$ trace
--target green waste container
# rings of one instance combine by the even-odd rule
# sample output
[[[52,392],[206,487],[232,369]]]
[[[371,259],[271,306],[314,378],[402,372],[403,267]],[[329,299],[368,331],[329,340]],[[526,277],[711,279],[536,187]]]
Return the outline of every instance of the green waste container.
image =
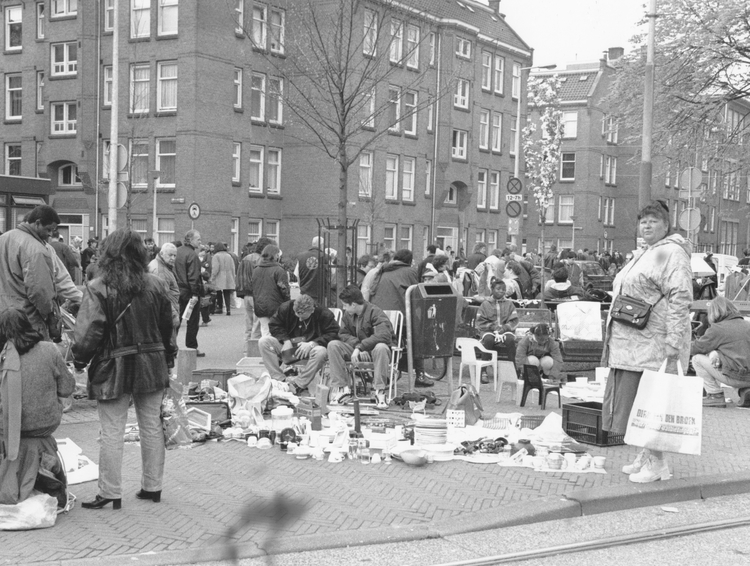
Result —
[[[456,318],[457,299],[450,284],[444,283],[425,283],[412,290],[410,297],[410,308],[412,331],[412,355],[414,359],[441,358],[452,357],[454,349]]]

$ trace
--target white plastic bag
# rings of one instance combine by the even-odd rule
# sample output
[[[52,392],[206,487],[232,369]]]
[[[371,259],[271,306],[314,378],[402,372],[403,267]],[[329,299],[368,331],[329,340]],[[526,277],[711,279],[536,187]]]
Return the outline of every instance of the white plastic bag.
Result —
[[[54,526],[57,515],[57,498],[42,493],[28,498],[25,500],[14,505],[0,505],[0,530],[24,530],[44,528],[48,528]]]
[[[588,301],[571,301],[560,303],[557,307],[557,318],[559,325],[560,334],[559,338],[561,341],[574,340],[599,341],[603,340],[602,334],[601,303]]]

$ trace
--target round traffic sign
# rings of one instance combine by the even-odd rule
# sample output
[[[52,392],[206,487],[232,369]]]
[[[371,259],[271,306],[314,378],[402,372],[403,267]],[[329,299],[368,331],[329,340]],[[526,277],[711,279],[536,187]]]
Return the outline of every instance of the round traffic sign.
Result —
[[[697,229],[700,227],[701,219],[701,214],[699,209],[693,208],[687,208],[680,213],[679,222],[680,228],[687,231],[692,231]]]
[[[684,190],[697,190],[701,185],[703,181],[703,174],[701,170],[696,167],[689,167],[683,171],[680,177],[680,188]]]
[[[513,218],[517,217],[521,214],[522,210],[522,206],[520,202],[516,201],[510,201],[506,206],[506,213],[508,217]]]
[[[200,215],[201,211],[200,206],[196,203],[192,203],[189,207],[188,212],[191,219],[194,220],[198,219]]]
[[[507,190],[512,194],[517,194],[521,192],[523,187],[521,180],[515,177],[511,177],[508,181],[507,185]]]

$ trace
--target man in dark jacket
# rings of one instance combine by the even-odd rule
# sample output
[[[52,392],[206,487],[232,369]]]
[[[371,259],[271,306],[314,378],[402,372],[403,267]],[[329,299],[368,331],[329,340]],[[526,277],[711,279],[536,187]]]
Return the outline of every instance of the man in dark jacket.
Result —
[[[86,273],[88,267],[92,260],[92,258],[96,253],[98,242],[95,238],[90,238],[87,242],[87,248],[81,252],[81,268],[83,273]]]
[[[287,382],[290,386],[291,392],[296,395],[308,387],[316,375],[323,367],[327,359],[327,344],[338,337],[339,327],[332,312],[328,309],[317,306],[309,295],[300,295],[296,300],[283,303],[269,322],[270,336],[265,336],[260,339],[259,346],[263,363],[273,379]],[[280,358],[289,363],[299,360],[308,359],[307,363],[299,375],[286,377],[280,367]]]
[[[335,289],[335,282],[331,280],[331,271],[329,266],[330,258],[322,249],[323,241],[319,236],[312,239],[312,247],[307,251],[299,255],[295,273],[298,278],[301,293],[312,297],[317,305],[325,305],[325,295],[329,294],[329,303],[335,304],[335,295],[330,295]]]
[[[393,340],[393,330],[387,316],[380,308],[365,301],[360,289],[355,285],[351,285],[339,294],[344,313],[338,339],[330,342],[327,347],[330,366],[331,384],[332,388],[331,395],[332,402],[337,403],[345,402],[351,393],[346,362],[350,361],[355,365],[359,362],[373,362],[374,385],[378,408],[383,409],[388,407],[385,394],[386,380],[388,375],[390,356],[390,347]]]
[[[52,237],[49,242],[50,246],[54,249],[56,254],[63,263],[71,278],[71,279],[75,280],[75,270],[80,266],[70,246],[59,240],[60,234],[56,229],[52,234]]]
[[[586,297],[583,289],[572,284],[568,279],[568,271],[562,264],[554,269],[552,276],[554,282],[547,286],[543,293],[544,299],[546,301],[582,300]]]
[[[197,334],[199,329],[200,313],[199,300],[203,293],[203,285],[201,275],[201,263],[196,250],[200,247],[201,235],[197,230],[191,229],[185,235],[184,244],[177,249],[174,270],[180,294],[179,301],[180,317],[182,317],[188,305],[192,301],[194,307],[188,320],[185,341],[186,348],[198,349]],[[203,357],[205,353],[198,351],[196,356]]]
[[[268,244],[262,251],[260,263],[253,269],[251,285],[254,291],[254,313],[260,325],[260,333],[263,337],[270,335],[269,323],[271,318],[282,304],[290,300],[290,289],[287,271],[279,264],[280,250],[275,244]]]
[[[245,341],[251,340],[258,340],[261,336],[261,331],[260,320],[256,318],[254,306],[254,298],[252,284],[253,269],[260,263],[263,249],[267,246],[276,243],[267,237],[262,237],[256,243],[251,252],[245,255],[239,263],[237,270],[236,283],[236,292],[237,296],[243,299],[245,312]]]
[[[487,249],[487,245],[483,242],[480,242],[474,245],[473,253],[467,258],[467,268],[474,270],[481,263],[485,261],[487,257],[486,253]]]

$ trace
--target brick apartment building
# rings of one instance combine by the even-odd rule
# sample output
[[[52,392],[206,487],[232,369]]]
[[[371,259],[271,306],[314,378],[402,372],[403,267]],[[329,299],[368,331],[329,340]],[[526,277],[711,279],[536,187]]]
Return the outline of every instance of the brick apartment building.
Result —
[[[304,141],[298,125],[284,106],[282,80],[274,74],[274,66],[283,64],[285,45],[299,29],[294,17],[294,0],[261,2],[201,0],[119,0],[119,64],[117,101],[112,99],[113,0],[3,0],[2,61],[4,119],[0,128],[4,174],[50,179],[50,202],[63,217],[62,233],[68,236],[106,234],[110,121],[114,102],[119,106],[118,141],[130,156],[122,179],[129,192],[128,204],[118,212],[118,227],[129,218],[133,229],[164,242],[180,238],[191,225],[201,230],[204,240],[226,240],[234,251],[263,235],[277,239],[287,255],[306,249],[320,219],[336,218],[338,175],[334,162]],[[397,69],[375,92],[375,101],[404,118],[349,169],[349,216],[360,220],[357,236],[358,251],[410,247],[418,258],[431,239],[458,249],[483,239],[492,247],[504,244],[508,226],[503,197],[513,170],[516,107],[525,90],[523,68],[532,65],[532,50],[509,26],[494,0],[488,6],[469,0],[403,0],[395,4],[408,20],[387,16],[388,27],[379,38]],[[361,9],[360,31],[368,34],[367,12],[383,15],[385,3],[373,0]],[[187,216],[190,203],[198,203],[202,214],[194,222]],[[414,91],[407,88],[415,75],[423,75]],[[437,85],[448,83],[450,91],[438,97]],[[16,223],[3,200],[8,226]]]

